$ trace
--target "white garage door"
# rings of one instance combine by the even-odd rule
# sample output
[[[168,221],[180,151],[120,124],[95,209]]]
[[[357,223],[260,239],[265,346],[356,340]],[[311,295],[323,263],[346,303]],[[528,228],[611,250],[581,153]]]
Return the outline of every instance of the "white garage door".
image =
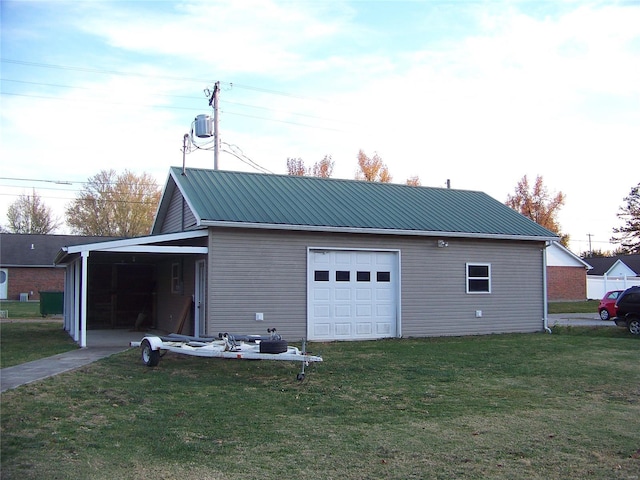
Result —
[[[398,252],[323,250],[310,250],[308,265],[308,335],[309,340],[351,340],[384,338],[397,336],[398,287],[399,283],[398,262]]]

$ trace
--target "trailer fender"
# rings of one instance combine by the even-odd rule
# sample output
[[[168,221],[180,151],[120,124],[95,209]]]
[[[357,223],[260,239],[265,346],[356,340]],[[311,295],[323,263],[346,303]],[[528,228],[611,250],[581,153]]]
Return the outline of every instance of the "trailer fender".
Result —
[[[150,345],[152,350],[157,351],[155,350],[159,350],[162,348],[163,342],[161,338],[156,336],[145,336],[143,340],[147,340],[148,341]]]
[[[154,367],[157,366],[160,360],[160,348],[155,348],[152,345],[152,337],[145,337],[141,342],[141,359],[144,364],[150,367]]]

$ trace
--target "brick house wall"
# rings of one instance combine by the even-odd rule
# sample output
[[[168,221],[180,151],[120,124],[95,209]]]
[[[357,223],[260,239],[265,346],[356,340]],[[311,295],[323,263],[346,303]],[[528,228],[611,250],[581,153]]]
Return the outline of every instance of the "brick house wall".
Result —
[[[40,300],[39,291],[55,291],[60,292],[64,291],[64,269],[51,267],[33,267],[29,268],[21,267],[8,268],[7,289],[7,300],[20,300],[20,293],[29,293],[29,300]]]
[[[547,297],[548,301],[581,301],[586,300],[586,270],[582,267],[560,266],[549,266],[547,269]]]

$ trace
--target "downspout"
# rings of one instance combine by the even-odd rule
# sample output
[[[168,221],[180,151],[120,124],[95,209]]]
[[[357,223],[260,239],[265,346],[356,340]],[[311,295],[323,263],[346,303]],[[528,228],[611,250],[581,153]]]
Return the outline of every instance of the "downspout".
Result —
[[[548,304],[547,273],[547,248],[552,244],[548,241],[547,241],[542,251],[543,263],[543,300],[544,298],[543,307],[543,328],[547,333],[551,334],[552,332],[548,325]]]

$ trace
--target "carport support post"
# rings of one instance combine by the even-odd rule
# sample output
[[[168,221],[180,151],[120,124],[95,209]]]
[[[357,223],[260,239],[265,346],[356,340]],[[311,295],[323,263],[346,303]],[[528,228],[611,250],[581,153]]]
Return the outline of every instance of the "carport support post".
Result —
[[[81,315],[80,322],[81,326],[80,337],[80,347],[84,349],[87,345],[87,335],[86,331],[87,321],[87,296],[88,263],[89,251],[82,251],[81,254],[82,258],[81,281]]]

